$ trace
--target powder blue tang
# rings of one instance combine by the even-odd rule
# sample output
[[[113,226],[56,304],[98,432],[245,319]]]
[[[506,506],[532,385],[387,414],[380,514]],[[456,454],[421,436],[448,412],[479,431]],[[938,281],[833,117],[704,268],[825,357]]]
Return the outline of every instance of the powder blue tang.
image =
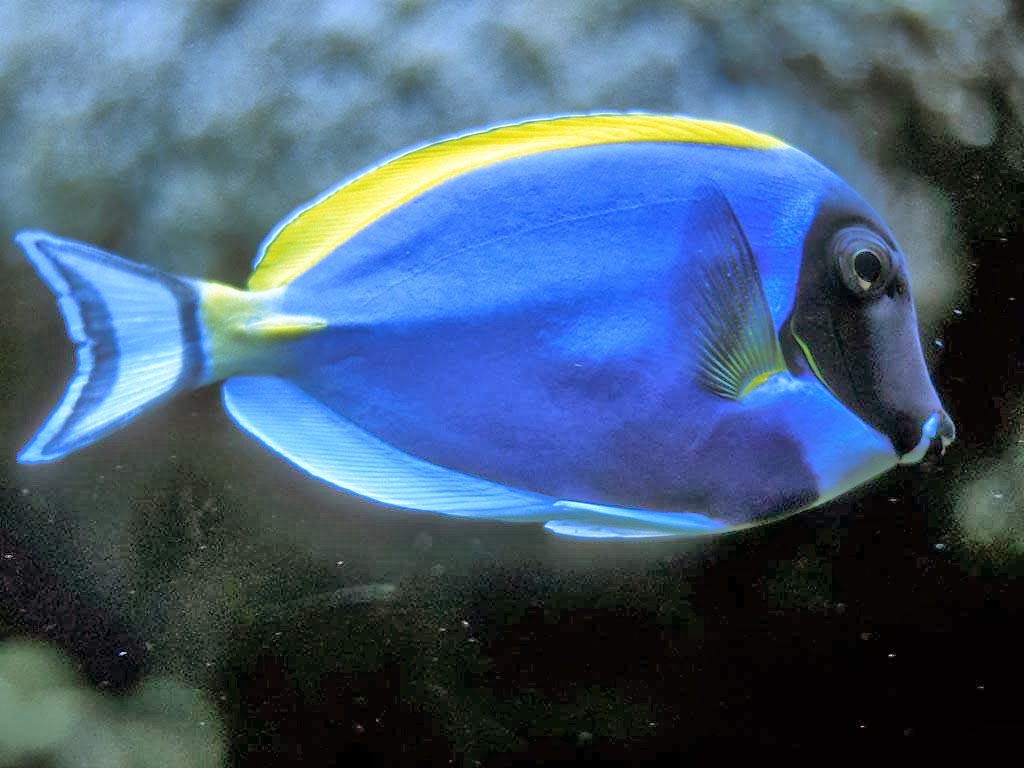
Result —
[[[344,183],[292,213],[265,239],[247,290],[158,272],[88,246],[39,232],[21,232],[16,240],[58,298],[71,337],[77,343],[77,369],[59,406],[18,457],[24,462],[52,461],[85,446],[175,393],[222,380],[225,406],[237,424],[297,467],[346,491],[393,506],[458,516],[544,523],[553,533],[587,539],[689,536],[735,530],[819,505],[901,463],[909,464],[947,446],[955,432],[925,369],[904,257],[887,225],[842,180],[811,158],[771,137],[724,124],[661,115],[611,114],[555,117],[471,133],[412,149]]]

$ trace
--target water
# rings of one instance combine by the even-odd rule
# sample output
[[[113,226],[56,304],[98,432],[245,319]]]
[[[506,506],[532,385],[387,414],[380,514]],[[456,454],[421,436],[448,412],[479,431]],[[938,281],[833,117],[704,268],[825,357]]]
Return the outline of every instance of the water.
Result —
[[[688,759],[796,754],[932,756],[998,751],[1016,721],[1004,702],[1018,681],[1024,517],[1021,487],[1022,178],[1021,5],[981,1],[962,11],[925,3],[889,4],[872,13],[848,3],[564,3],[314,3],[300,15],[290,3],[28,3],[0,6],[0,154],[2,258],[0,345],[0,668],[25,672],[0,690],[0,714],[24,712],[26,692],[51,691],[38,739],[0,734],[0,763],[27,760],[28,751],[74,767],[130,749],[147,765],[236,765],[445,763],[503,765],[549,759],[641,760],[669,753]],[[958,440],[938,467],[895,472],[821,510],[723,539],[684,544],[584,545],[552,539],[539,530],[408,515],[353,501],[303,478],[233,429],[211,389],[170,403],[121,433],[57,466],[18,467],[13,455],[57,397],[71,368],[70,349],[51,299],[9,241],[15,229],[36,226],[97,243],[158,267],[239,282],[261,237],[287,210],[339,179],[409,144],[481,124],[547,113],[602,108],[678,112],[729,120],[779,135],[833,166],[885,214],[910,255],[924,343],[936,386],[957,422]]]

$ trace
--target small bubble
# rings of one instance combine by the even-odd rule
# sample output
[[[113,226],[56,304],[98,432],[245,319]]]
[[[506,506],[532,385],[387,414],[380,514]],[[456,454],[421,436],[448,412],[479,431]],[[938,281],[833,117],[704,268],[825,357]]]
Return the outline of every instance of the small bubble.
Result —
[[[975,689],[978,691],[984,691],[985,687],[984,683],[980,681],[976,683]]]
[[[899,497],[890,497],[887,499],[889,503],[899,503],[900,499]]]
[[[365,733],[365,728],[362,724],[358,723],[353,723],[352,728],[353,732],[358,735],[361,735]]]
[[[951,311],[953,315],[959,317],[963,315],[963,311],[959,308],[955,308]]]
[[[861,632],[859,636],[862,641],[867,641],[872,639],[872,632]]]
[[[938,551],[943,551],[946,547],[945,543],[941,542],[939,542],[934,545],[934,549]]]
[[[866,729],[867,725],[867,723],[866,722],[862,720],[858,720],[856,724],[858,729]]]
[[[469,621],[465,619],[461,620],[460,624],[464,629],[468,629],[470,625]]]
[[[341,560],[337,560],[339,561],[336,561],[336,566],[340,567],[343,566],[345,561]]]
[[[588,731],[579,731],[577,738],[577,746],[585,746],[591,743],[593,739],[593,734]]]
[[[28,488],[22,488],[21,487],[20,492],[23,497],[29,495],[30,491]]]
[[[5,553],[2,557],[6,560],[10,560],[14,559],[14,555],[11,553]]]
[[[468,642],[474,644],[479,642],[479,640],[475,637],[470,637],[469,639],[468,637]]]
[[[894,659],[896,656],[896,654],[894,653],[888,653],[887,656],[888,659]]]
[[[944,341],[941,339],[935,339],[933,343],[936,347],[940,349],[944,348]]]
[[[207,721],[203,720],[201,720],[197,723],[199,727],[206,727],[207,725]]]
[[[128,652],[124,650],[119,650],[116,655],[120,658],[124,658],[124,657],[128,656]]]
[[[1004,499],[1004,493],[996,491],[991,494],[992,498],[996,500],[1000,500]]]

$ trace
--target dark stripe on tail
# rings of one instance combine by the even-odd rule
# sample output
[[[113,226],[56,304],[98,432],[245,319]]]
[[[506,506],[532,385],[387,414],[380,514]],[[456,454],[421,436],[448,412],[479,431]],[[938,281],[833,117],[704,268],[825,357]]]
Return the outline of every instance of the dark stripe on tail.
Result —
[[[182,333],[183,351],[182,369],[175,385],[175,389],[191,389],[203,383],[206,373],[203,369],[203,356],[201,344],[199,305],[200,298],[197,290],[185,281],[163,273],[156,273],[156,277],[171,291],[177,302]]]
[[[61,275],[78,298],[82,324],[91,348],[104,347],[116,349],[117,345],[109,311],[100,294],[74,271],[55,260],[53,266]],[[71,429],[90,411],[101,403],[112,391],[116,376],[117,360],[116,355],[102,356],[92,354],[92,367],[88,378],[65,425],[65,430]],[[61,439],[64,429],[47,442],[45,449],[50,452]]]
[[[190,389],[200,385],[204,378],[199,311],[199,295],[197,290],[186,281],[141,264],[115,258],[95,248],[77,247],[69,241],[62,241],[63,250],[76,250],[94,262],[104,263],[120,271],[132,273],[159,283],[172,294],[177,305],[182,338],[182,367],[172,389]],[[48,241],[40,240],[35,246],[48,257],[77,299],[83,329],[91,349],[119,349],[111,315],[101,293],[75,271],[62,262],[58,251]],[[47,452],[56,450],[64,433],[72,431],[87,414],[100,405],[111,392],[116,381],[118,355],[92,355],[90,375],[82,389],[72,411],[61,430],[44,447]]]
[[[184,356],[182,370],[176,382],[176,387],[193,388],[202,383],[204,377],[200,327],[199,306],[200,298],[197,290],[186,281],[146,265],[117,258],[95,248],[80,247],[75,249],[93,261],[104,263],[123,272],[133,273],[160,283],[170,291],[177,302],[180,322],[183,336]],[[75,290],[83,289],[84,294],[95,300],[95,306],[102,306],[110,335],[103,337],[109,340],[114,337],[109,315],[99,294],[76,276],[71,277],[69,271],[61,265],[49,242],[39,241],[36,246],[54,262],[60,272]],[[73,248],[71,241],[64,241],[61,248],[68,249]],[[83,316],[83,322],[93,335],[87,319]]]

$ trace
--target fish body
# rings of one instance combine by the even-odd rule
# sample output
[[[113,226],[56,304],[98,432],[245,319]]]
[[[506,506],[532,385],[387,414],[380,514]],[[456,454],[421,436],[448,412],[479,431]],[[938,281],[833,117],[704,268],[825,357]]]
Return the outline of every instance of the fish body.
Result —
[[[840,178],[806,155],[768,136],[718,123],[655,115],[563,116],[467,134],[412,150],[342,184],[289,215],[264,241],[247,291],[155,272],[86,246],[39,233],[22,233],[17,240],[61,301],[70,334],[79,344],[79,369],[58,409],[20,456],[24,462],[57,459],[114,429],[143,407],[175,392],[223,379],[226,408],[240,426],[302,469],[340,488],[386,504],[446,514],[543,523],[556,534],[594,538],[685,536],[737,529],[814,506],[952,439],[953,430],[924,368],[903,256],[883,222]],[[165,320],[141,322],[143,285],[154,291]]]

